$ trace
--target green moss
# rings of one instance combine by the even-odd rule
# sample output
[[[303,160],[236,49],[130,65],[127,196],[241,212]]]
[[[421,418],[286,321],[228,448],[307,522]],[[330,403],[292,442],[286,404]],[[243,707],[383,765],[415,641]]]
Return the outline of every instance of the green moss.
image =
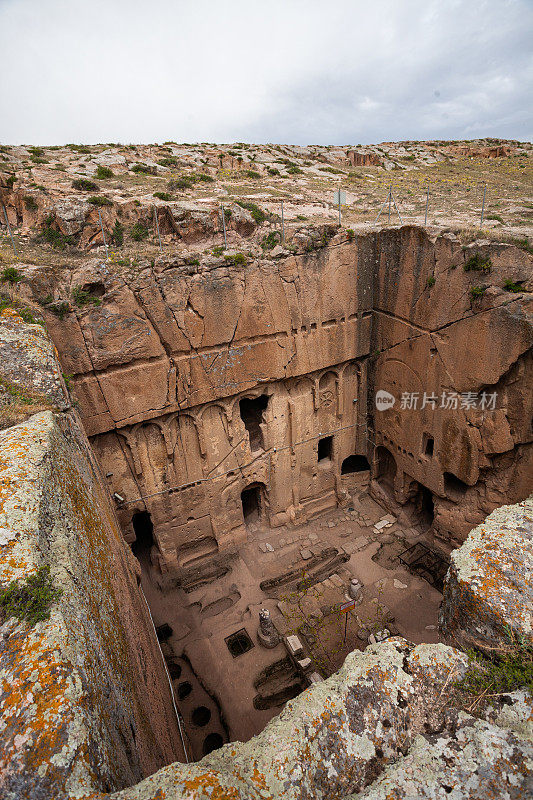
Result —
[[[231,254],[224,256],[225,260],[230,263],[242,265],[245,265],[247,262],[245,255],[241,253],[237,253],[232,255]]]
[[[427,287],[430,288],[435,285],[436,280],[434,276],[429,276],[431,277],[428,277],[426,284]]]
[[[6,587],[0,588],[0,606],[6,619],[13,616],[21,620],[25,620],[32,625],[49,618],[52,604],[61,597],[62,591],[54,587],[51,579],[49,565],[37,569],[36,573],[27,577],[24,582],[20,581],[13,581]]]

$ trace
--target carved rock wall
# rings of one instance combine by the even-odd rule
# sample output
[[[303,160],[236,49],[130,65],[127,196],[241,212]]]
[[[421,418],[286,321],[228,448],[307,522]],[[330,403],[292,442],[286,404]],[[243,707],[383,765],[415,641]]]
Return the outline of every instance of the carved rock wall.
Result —
[[[373,466],[372,492],[399,514],[405,507],[425,513],[436,534],[451,544],[463,542],[470,529],[501,503],[521,500],[531,492],[533,467],[531,381],[533,372],[531,294],[504,291],[505,280],[532,289],[532,257],[514,246],[476,243],[463,249],[454,235],[431,237],[422,228],[408,227],[347,239],[337,234],[328,246],[239,265],[211,257],[196,267],[182,259],[125,269],[96,262],[76,271],[50,275],[39,267],[28,271],[35,293],[69,296],[72,286],[101,283],[101,305],[76,309],[62,320],[47,314],[47,322],[79,399],[83,420],[112,489],[127,500],[120,510],[121,524],[131,542],[133,515],[145,509],[151,514],[163,568],[176,570],[234,547],[247,535],[240,493],[249,486],[257,486],[260,509],[272,526],[308,519],[343,500],[342,461],[351,454],[364,455]],[[267,404],[255,420],[260,442],[252,442],[241,411],[241,401],[264,399]],[[376,411],[372,394],[380,388],[397,398],[393,408]],[[493,409],[465,405],[461,395],[479,397],[497,394]],[[464,269],[473,255],[490,259],[489,271]],[[319,463],[318,441],[332,435],[331,457]],[[418,396],[417,409],[401,407],[404,393]],[[443,395],[456,397],[455,405],[441,407]]]

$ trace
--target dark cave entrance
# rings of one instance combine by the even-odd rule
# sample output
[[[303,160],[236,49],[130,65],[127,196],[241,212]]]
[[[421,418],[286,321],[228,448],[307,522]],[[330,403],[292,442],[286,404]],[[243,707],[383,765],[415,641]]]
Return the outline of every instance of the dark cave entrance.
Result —
[[[353,454],[344,459],[341,466],[341,475],[367,471],[370,469],[370,464],[365,456]]]
[[[244,522],[247,525],[259,522],[262,514],[262,485],[257,483],[245,488],[241,493],[241,501],[242,505]]]
[[[138,558],[144,555],[148,555],[151,548],[155,543],[153,535],[153,525],[150,514],[146,511],[134,513],[132,519],[132,523],[136,538],[132,545],[132,552]]]
[[[260,425],[264,422],[264,413],[268,405],[269,399],[268,395],[261,395],[256,398],[242,398],[239,403],[240,413],[241,418],[249,435],[250,447],[252,451],[260,449],[264,449],[263,433]]]

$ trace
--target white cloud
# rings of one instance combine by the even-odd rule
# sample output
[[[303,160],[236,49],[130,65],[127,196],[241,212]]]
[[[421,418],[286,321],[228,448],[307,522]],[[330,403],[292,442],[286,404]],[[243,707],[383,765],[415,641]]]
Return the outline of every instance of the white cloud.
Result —
[[[159,0],[151,4],[135,0],[0,0],[0,141],[9,142],[55,143],[69,141],[232,141],[236,140],[341,143],[417,138],[460,138],[475,130],[477,135],[531,138],[533,125],[527,113],[533,70],[530,44],[533,15],[530,0],[376,0],[272,0],[268,3],[246,0]]]

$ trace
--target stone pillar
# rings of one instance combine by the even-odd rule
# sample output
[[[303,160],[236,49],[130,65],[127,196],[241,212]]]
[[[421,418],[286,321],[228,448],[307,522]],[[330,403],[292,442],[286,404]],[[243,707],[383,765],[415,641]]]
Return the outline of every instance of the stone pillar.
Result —
[[[279,642],[279,635],[271,619],[269,610],[265,608],[262,608],[259,613],[259,627],[257,633],[259,643],[265,647],[270,649],[276,647]]]

